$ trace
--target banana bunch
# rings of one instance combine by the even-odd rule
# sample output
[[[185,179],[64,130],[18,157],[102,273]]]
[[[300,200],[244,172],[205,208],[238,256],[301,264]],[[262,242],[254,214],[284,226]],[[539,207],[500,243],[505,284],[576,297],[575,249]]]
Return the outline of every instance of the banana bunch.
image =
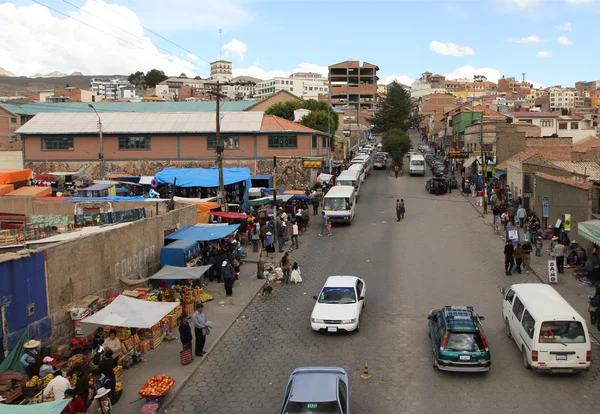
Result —
[[[75,387],[75,386],[77,382],[77,375],[75,374],[73,374],[70,380],[70,383],[72,388]]]
[[[83,356],[82,354],[78,354],[73,356],[68,360],[68,366],[72,368],[73,367],[83,361]]]
[[[113,369],[115,376],[118,376],[122,374],[123,368],[120,364]]]
[[[29,388],[40,387],[44,384],[43,383],[42,379],[38,376],[35,376],[30,379],[30,380],[26,382],[26,387]],[[49,377],[51,375],[50,373]]]
[[[158,302],[158,298],[155,296],[149,296],[147,299],[147,301],[154,302]]]
[[[116,392],[120,392],[121,391],[123,387],[122,388],[122,384],[121,382],[117,382],[116,385],[115,390]]]
[[[49,374],[44,378],[43,382],[43,386],[46,387],[51,380],[54,379],[54,375],[53,374]]]
[[[207,302],[212,300],[215,298],[211,295],[206,293],[201,293],[198,297],[198,299],[202,302]]]

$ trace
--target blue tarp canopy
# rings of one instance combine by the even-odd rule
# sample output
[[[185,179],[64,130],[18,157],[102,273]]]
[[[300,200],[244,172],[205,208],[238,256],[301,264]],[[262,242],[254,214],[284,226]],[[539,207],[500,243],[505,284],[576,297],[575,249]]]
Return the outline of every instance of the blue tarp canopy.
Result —
[[[212,168],[208,169],[202,168],[165,168],[154,177],[159,184],[173,184],[176,177],[176,187],[219,187],[219,173],[218,168]],[[250,177],[250,170],[247,168],[223,168],[224,181],[224,185],[229,185],[243,181],[247,181],[247,188],[251,188]]]
[[[212,226],[187,226],[167,236],[166,239],[185,240],[208,241],[216,240],[224,238],[234,232],[239,227],[239,223],[234,225],[230,225],[222,226],[218,225]]]
[[[142,196],[132,196],[128,197],[114,196],[108,196],[106,197],[72,197],[65,200],[62,202],[76,202],[97,201],[101,201],[124,202],[128,202],[149,201],[157,201],[157,199],[146,198]]]

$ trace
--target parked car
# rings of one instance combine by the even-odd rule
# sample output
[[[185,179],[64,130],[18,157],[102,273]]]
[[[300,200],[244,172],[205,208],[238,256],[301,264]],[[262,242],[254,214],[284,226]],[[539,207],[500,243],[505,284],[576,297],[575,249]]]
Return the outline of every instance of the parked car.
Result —
[[[425,187],[426,191],[431,194],[434,194],[434,187],[433,182],[437,180],[440,191],[440,194],[445,194],[447,191],[447,184],[445,179],[440,177],[435,177],[428,180]]]
[[[374,163],[373,168],[376,169],[386,169],[386,162],[385,157],[381,156],[376,156],[374,160]]]
[[[451,174],[448,174],[444,176],[445,179],[449,188],[453,189],[457,189],[458,187],[458,182],[455,177],[455,176]]]
[[[441,165],[443,166],[435,166],[437,167],[433,168],[432,173],[437,177],[442,177],[442,178],[448,174],[448,171],[445,166]]]
[[[429,314],[429,336],[432,342],[433,356],[433,368],[437,370],[468,372],[488,372],[491,366],[491,354],[485,338],[481,321],[486,318],[477,314],[472,306],[445,306],[444,308],[431,310]]]
[[[329,276],[326,281],[319,295],[313,297],[316,302],[311,315],[311,327],[314,331],[323,332],[340,332],[359,331],[360,321],[360,315],[364,305],[366,286],[363,279],[354,275],[341,275],[337,276]]]
[[[280,414],[311,413],[338,413],[350,414],[350,392],[348,375],[343,368],[335,367],[301,367],[295,369],[289,377]]]

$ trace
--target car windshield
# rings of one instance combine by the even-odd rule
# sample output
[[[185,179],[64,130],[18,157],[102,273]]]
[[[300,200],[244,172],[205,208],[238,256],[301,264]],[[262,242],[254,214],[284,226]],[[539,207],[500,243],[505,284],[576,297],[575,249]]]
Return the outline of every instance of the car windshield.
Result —
[[[424,161],[422,160],[413,160],[412,162],[411,160],[411,165],[414,166],[422,166],[424,165]]]
[[[452,351],[475,352],[479,352],[484,350],[485,348],[480,336],[479,337],[479,333],[475,332],[461,333],[453,332],[449,334],[445,348],[445,350]]]
[[[539,342],[542,343],[586,343],[586,337],[584,329],[581,323],[577,321],[548,321],[541,324]]]
[[[354,288],[350,287],[325,287],[322,291],[319,298],[318,302],[328,304],[343,304],[356,303],[356,297]]]
[[[336,211],[340,211],[349,210],[348,200],[349,199],[340,197],[338,198],[327,198],[327,196],[324,200],[324,210]]]
[[[303,413],[318,414],[324,414],[341,413],[338,402],[337,401],[325,402],[318,402],[314,403],[306,402],[297,402],[289,401],[284,411],[285,414]]]

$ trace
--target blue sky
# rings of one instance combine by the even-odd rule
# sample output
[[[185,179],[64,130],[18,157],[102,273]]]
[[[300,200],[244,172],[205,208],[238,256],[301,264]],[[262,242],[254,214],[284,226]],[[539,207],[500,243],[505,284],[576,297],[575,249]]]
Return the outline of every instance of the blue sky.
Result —
[[[0,2],[0,37],[14,39],[0,45],[0,67],[19,75],[57,71],[68,73],[75,71],[91,74],[123,74],[158,67],[175,76],[181,72],[208,77],[208,62],[219,58],[219,29],[222,29],[223,57],[233,61],[235,74],[245,74],[265,78],[285,75],[298,70],[326,71],[328,65],[351,58],[376,64],[380,67],[380,77],[387,81],[395,77],[405,82],[418,78],[424,70],[462,78],[483,73],[493,80],[502,75],[520,78],[525,71],[527,79],[546,86],[558,84],[571,85],[576,81],[600,79],[600,58],[595,41],[600,35],[595,24],[600,16],[600,2],[596,0],[516,0],[442,1],[268,0],[170,0],[53,0],[38,0],[44,5],[58,10],[52,11],[31,1]],[[146,30],[142,25],[168,39],[171,43]]]

